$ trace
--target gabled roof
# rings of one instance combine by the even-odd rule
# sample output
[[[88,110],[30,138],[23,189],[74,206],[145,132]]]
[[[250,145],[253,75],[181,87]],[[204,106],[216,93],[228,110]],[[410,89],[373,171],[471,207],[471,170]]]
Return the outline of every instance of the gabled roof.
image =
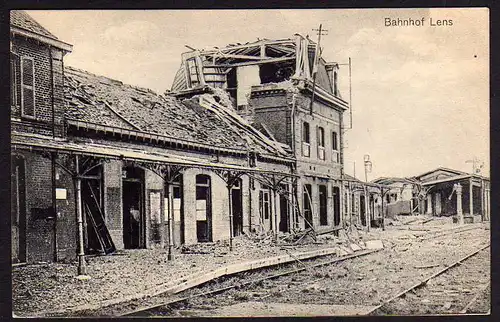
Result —
[[[53,46],[62,49],[67,52],[71,52],[73,46],[60,40],[54,35],[46,29],[41,25],[34,19],[25,12],[21,10],[10,10],[10,31],[11,33],[35,39],[42,42]]]
[[[371,181],[371,182],[376,183],[387,185],[389,185],[395,183],[411,183],[411,181],[405,178],[395,177],[381,177]]]
[[[133,86],[102,76],[95,75],[88,72],[70,67],[65,67],[65,98],[67,105],[65,115],[70,125],[72,120],[130,131],[137,131],[144,133],[157,134],[167,138],[217,147],[236,149],[243,151],[254,150],[263,153],[287,157],[288,153],[271,142],[266,140],[264,135],[242,120],[228,115],[228,111],[221,110],[216,106],[217,102],[212,102],[201,104],[201,97],[182,101],[170,96],[160,95],[148,89]]]
[[[59,39],[51,33],[25,12],[21,10],[11,10],[10,13],[11,21],[11,25],[24,29],[43,36],[56,40]]]
[[[443,167],[439,167],[433,170],[429,171],[428,171],[417,176],[415,176],[416,179],[420,179],[422,177],[426,176],[435,172],[439,172],[440,171],[448,173],[451,175],[464,175],[468,174],[468,173],[461,171]]]

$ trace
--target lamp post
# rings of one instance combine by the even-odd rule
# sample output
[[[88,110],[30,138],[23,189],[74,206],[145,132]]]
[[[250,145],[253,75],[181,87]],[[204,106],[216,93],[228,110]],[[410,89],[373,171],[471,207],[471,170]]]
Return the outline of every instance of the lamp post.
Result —
[[[368,232],[371,224],[371,215],[369,205],[369,194],[367,194],[367,187],[366,184],[364,188],[365,198],[365,210],[368,216],[367,225]],[[370,155],[366,154],[365,153],[364,158],[365,182],[367,183],[368,182],[367,177],[367,173],[372,171],[372,163],[370,160]]]
[[[365,182],[368,182],[367,177],[367,173],[371,172],[372,170],[372,162],[370,160],[370,155],[366,154],[364,156],[364,162],[365,178]]]

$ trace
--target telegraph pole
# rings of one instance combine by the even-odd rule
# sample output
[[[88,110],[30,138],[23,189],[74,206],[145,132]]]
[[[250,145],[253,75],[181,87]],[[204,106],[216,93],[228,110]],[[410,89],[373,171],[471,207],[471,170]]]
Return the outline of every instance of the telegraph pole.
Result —
[[[313,29],[313,31],[316,31],[318,35],[318,41],[317,41],[315,53],[313,67],[313,83],[311,100],[310,105],[310,114],[314,113],[313,112],[313,105],[315,93],[316,79],[316,75],[319,62],[319,58],[321,50],[320,43],[322,34],[323,35],[327,35],[328,30],[326,30],[322,29],[322,24],[320,24],[319,29]]]

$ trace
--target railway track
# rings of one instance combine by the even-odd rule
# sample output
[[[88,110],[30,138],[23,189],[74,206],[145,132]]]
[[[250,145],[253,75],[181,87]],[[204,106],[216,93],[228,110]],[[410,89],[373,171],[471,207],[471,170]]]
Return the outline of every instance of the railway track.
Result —
[[[490,245],[489,243],[476,250],[435,273],[407,289],[397,294],[388,300],[373,309],[368,315],[415,315],[438,314],[463,314],[471,312],[471,309],[485,293],[489,288],[489,272],[484,271],[489,268],[489,249]],[[487,313],[485,311],[473,313]]]
[[[298,261],[293,264],[294,268],[287,269],[282,267],[277,267],[264,269],[257,272],[240,273],[228,278],[222,278],[226,281],[218,282],[225,285],[208,291],[203,291],[195,293],[191,290],[190,295],[182,297],[172,298],[159,304],[134,309],[120,314],[120,316],[160,316],[171,311],[172,308],[180,306],[184,303],[197,298],[213,296],[233,289],[237,289],[252,285],[259,285],[266,281],[301,272],[343,261],[356,257],[367,255],[379,251],[379,248],[374,250],[367,250],[356,252],[356,253],[340,257],[332,256],[328,256],[320,259],[303,261]],[[255,275],[265,275],[256,278]],[[207,284],[218,283],[216,282],[208,282]],[[283,266],[290,266],[291,264]]]
[[[287,293],[291,292],[301,301],[309,303],[315,303],[315,294],[323,304],[343,304],[336,302],[336,298],[330,288],[326,294],[313,291],[304,295],[304,287],[316,284],[327,284],[335,288],[336,278],[325,278],[316,272],[320,270],[327,271],[338,263],[356,257],[370,254],[378,250],[363,250],[347,256],[340,257],[329,255],[306,260],[296,260],[295,262],[236,274],[219,278],[177,294],[162,294],[149,298],[144,298],[99,309],[94,311],[78,312],[77,316],[175,316],[199,308],[219,307],[228,304],[232,304],[236,301],[245,302],[248,298],[239,298],[228,301],[224,300],[233,296],[239,297],[239,293],[252,294],[250,300],[267,301],[281,300],[290,302],[287,296],[276,298],[276,291],[280,289],[282,285],[288,285]],[[482,299],[475,287],[470,293],[469,300],[474,303],[464,305],[458,310],[454,305],[453,309],[457,311],[473,312],[477,311],[475,303]],[[477,227],[457,227],[447,230],[434,231],[437,234],[429,234],[428,237],[432,236],[437,239],[450,234],[458,234],[482,227]],[[425,282],[420,282],[411,289],[419,289],[431,279],[441,275],[446,271],[466,260],[462,257],[461,259],[433,276]],[[386,310],[389,305],[384,302],[371,312],[375,314],[391,314],[391,310]],[[364,304],[375,306],[380,302],[374,299]],[[404,297],[402,293],[390,300]],[[467,258],[474,256],[469,254]],[[406,289],[406,293],[412,291]],[[390,248],[385,250],[391,252]]]

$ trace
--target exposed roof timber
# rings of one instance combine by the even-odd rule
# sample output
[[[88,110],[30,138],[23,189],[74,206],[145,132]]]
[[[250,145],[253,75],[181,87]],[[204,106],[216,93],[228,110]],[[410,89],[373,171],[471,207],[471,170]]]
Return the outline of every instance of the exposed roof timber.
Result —
[[[242,59],[259,60],[268,59],[272,57],[251,56],[247,55],[227,54],[221,54],[223,55],[217,54],[213,54],[215,55],[200,55],[203,56],[212,56],[216,58],[231,58]]]
[[[34,39],[47,44],[64,50],[70,53],[73,49],[73,45],[51,38],[42,35],[23,29],[11,25],[10,28],[11,33]]]
[[[226,64],[205,65],[202,67],[209,67],[207,68],[216,67],[225,68],[242,66],[255,65],[263,64],[268,63],[273,63],[287,61],[295,60],[295,57],[279,57],[281,58],[262,59],[264,60],[254,61]]]
[[[229,46],[212,50],[197,50],[189,52],[182,53],[188,55],[185,57],[189,58],[194,56],[197,54],[208,55],[215,54],[221,52],[230,52],[235,51],[241,49],[248,49],[255,48],[260,50],[260,46],[263,45],[268,46],[266,45],[289,44],[295,44],[295,40],[291,39],[286,39],[284,40],[274,40],[276,41],[268,40],[262,40],[252,43],[242,45],[234,46]]]

